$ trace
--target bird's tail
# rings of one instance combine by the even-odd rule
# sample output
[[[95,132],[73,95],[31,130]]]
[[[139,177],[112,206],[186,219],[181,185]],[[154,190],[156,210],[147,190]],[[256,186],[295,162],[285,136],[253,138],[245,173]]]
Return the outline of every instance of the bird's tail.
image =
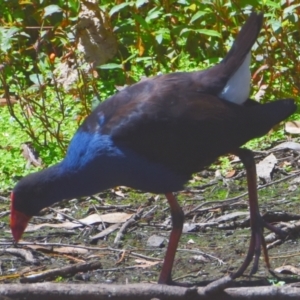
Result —
[[[253,12],[249,17],[237,36],[230,50],[222,61],[221,65],[225,66],[226,71],[232,75],[240,66],[251,49],[257,38],[262,26],[263,20],[263,13],[259,13]]]
[[[253,12],[247,20],[237,36],[230,50],[222,61],[208,70],[196,72],[197,74],[198,90],[212,93],[218,95],[223,91],[226,94],[223,90],[228,81],[240,68],[245,69],[249,69],[250,58],[250,51],[256,40],[262,26],[263,18],[263,14]],[[249,92],[250,78],[245,78],[245,82],[240,82],[239,77],[235,79],[238,83],[233,82],[229,84],[238,89],[246,85],[246,94]],[[239,101],[231,101],[240,103],[246,100],[248,96],[247,94],[246,98]],[[229,99],[226,96],[220,98]],[[249,59],[246,61],[247,54]],[[241,87],[237,87],[237,85],[241,85]],[[235,92],[233,92],[234,97]]]
[[[247,109],[249,113],[248,119],[249,121],[249,131],[252,132],[253,137],[258,137],[264,135],[275,125],[279,123],[291,115],[296,111],[297,107],[293,99],[279,99],[281,100],[276,100],[265,104],[261,104],[257,103],[257,105],[252,105],[253,101]]]

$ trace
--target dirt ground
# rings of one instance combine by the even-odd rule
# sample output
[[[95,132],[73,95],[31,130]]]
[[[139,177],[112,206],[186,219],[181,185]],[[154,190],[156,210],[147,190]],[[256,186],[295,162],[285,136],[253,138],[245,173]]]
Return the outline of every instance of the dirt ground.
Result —
[[[8,201],[2,201],[2,228],[3,236],[1,240],[1,274],[0,279],[1,283],[24,282],[28,281],[35,282],[51,281],[58,282],[117,283],[157,282],[159,275],[171,227],[168,203],[163,195],[159,196],[119,187],[113,190],[103,192],[93,197],[62,202],[42,211],[39,217],[33,217],[31,224],[56,224],[56,227],[42,226],[32,227],[32,231],[25,233],[19,245],[13,245],[8,222]],[[184,191],[176,194],[186,215],[185,222],[185,230],[180,241],[173,270],[173,278],[180,282],[202,285],[235,271],[241,266],[248,248],[250,235],[247,190],[245,172],[240,163],[234,163],[232,170],[224,172],[222,176],[216,176],[215,170],[209,169],[197,174]],[[292,151],[282,151],[273,153],[279,161],[270,175],[271,181],[259,181],[259,200],[261,213],[267,221],[280,227],[290,233],[285,240],[272,236],[265,229],[265,236],[269,249],[270,263],[278,278],[267,271],[262,255],[258,272],[249,279],[249,268],[238,281],[259,284],[281,284],[299,280],[300,268],[299,221],[300,217],[299,190],[300,177],[297,154]],[[101,267],[94,270],[90,269],[84,272],[63,272],[63,267],[70,267],[91,262],[101,262]],[[134,215],[136,220],[128,225],[118,243],[114,242],[124,224],[116,213]],[[83,221],[77,221],[93,214],[108,215],[109,221],[96,222],[84,227]],[[39,277],[41,273],[58,268],[56,273]],[[76,224],[75,228],[67,229],[66,221]],[[268,154],[258,154],[257,162],[261,161]],[[148,243],[151,236],[158,245]],[[94,238],[105,230],[102,237]]]

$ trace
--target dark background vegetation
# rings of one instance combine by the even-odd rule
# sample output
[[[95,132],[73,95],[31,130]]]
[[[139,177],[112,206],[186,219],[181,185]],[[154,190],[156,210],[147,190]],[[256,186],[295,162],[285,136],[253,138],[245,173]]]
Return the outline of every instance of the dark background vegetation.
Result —
[[[67,91],[57,83],[53,72],[56,66],[69,56],[76,57],[82,55],[76,51],[75,27],[78,19],[79,1],[56,1],[56,6],[51,6],[54,1],[31,1],[5,0],[0,2],[0,96],[2,100],[0,108],[0,193],[7,194],[18,179],[34,169],[25,167],[27,162],[21,154],[20,145],[26,142],[32,143],[41,156],[44,164],[41,168],[56,163],[63,157],[72,136],[81,122],[94,106],[116,92],[116,86],[124,86],[138,81],[144,76],[154,76],[161,72],[192,71],[206,68],[217,63],[224,57],[239,29],[253,10],[265,12],[265,16],[263,28],[259,36],[257,44],[253,47],[251,69],[253,77],[252,84],[252,96],[262,102],[270,101],[274,99],[292,97],[298,101],[300,85],[300,65],[299,61],[300,45],[300,4],[296,1],[271,1],[267,0],[237,1],[222,0],[216,1],[169,0],[99,1],[99,6],[107,18],[106,29],[117,36],[118,50],[114,58],[105,65],[87,73],[78,65],[78,81]],[[273,134],[251,143],[247,146],[266,148],[283,136],[282,125]],[[8,105],[8,101],[17,103]]]

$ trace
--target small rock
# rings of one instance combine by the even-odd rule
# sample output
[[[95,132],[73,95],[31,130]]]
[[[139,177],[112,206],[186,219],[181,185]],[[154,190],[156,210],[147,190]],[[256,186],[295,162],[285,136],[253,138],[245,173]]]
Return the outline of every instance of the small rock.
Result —
[[[149,247],[153,247],[160,248],[164,246],[165,237],[164,239],[163,237],[156,235],[152,235],[147,241],[147,246]]]
[[[196,230],[196,226],[197,227],[195,223],[191,224],[189,223],[185,223],[183,226],[183,233],[191,232]]]

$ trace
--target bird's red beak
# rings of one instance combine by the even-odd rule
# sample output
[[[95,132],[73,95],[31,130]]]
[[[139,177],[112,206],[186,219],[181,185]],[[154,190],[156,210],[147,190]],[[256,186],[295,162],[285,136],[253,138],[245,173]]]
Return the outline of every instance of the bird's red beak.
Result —
[[[14,240],[17,242],[21,239],[22,235],[26,228],[28,223],[31,218],[31,216],[28,216],[20,212],[13,209],[11,211],[10,226]]]
[[[17,242],[21,239],[22,235],[26,228],[28,223],[32,216],[25,215],[25,214],[18,211],[14,209],[14,194],[12,191],[11,196],[11,209],[10,226],[14,240]]]

